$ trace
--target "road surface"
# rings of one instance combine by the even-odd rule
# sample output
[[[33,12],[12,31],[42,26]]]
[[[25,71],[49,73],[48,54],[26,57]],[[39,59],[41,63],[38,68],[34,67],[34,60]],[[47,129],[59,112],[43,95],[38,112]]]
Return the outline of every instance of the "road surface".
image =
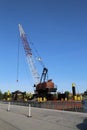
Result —
[[[26,106],[10,105],[10,109],[8,105],[9,104],[4,104],[0,103],[0,130],[87,130],[87,113],[83,113],[71,112],[55,110],[48,109],[36,108],[32,107],[29,114],[29,108]]]

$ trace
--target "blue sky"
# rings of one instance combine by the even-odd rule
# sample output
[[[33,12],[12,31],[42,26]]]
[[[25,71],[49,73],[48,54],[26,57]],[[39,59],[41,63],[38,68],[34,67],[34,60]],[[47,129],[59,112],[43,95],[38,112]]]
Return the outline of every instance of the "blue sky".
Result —
[[[72,82],[76,83],[76,91],[78,92],[82,92],[86,90],[87,88],[87,0],[0,0],[0,88],[3,92],[6,91],[10,90],[12,92],[16,90],[27,91],[33,91],[33,87],[32,87],[34,82],[27,63],[22,44],[20,42],[19,65],[19,81],[18,83],[16,82],[17,78],[17,69],[18,49],[18,45],[20,41],[18,26],[19,22],[23,27],[28,37],[29,41],[29,42],[33,42],[35,47],[38,51],[43,60],[43,61],[49,72],[49,79],[53,79],[58,88],[58,91],[63,92],[67,90],[71,92],[72,90]],[[37,68],[41,76],[41,70],[42,68],[38,63]]]

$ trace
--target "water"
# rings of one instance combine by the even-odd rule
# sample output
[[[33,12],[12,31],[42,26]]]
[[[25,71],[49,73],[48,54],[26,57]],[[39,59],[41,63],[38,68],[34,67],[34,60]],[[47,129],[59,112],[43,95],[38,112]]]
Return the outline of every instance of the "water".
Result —
[[[83,106],[83,109],[86,114],[87,112],[87,100],[83,100],[82,102]]]

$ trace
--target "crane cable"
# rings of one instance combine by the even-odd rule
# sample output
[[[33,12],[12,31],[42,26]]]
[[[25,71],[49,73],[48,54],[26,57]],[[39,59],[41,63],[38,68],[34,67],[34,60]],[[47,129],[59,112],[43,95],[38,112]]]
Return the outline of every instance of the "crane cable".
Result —
[[[18,39],[18,45],[17,49],[18,47],[17,52],[17,77],[16,82],[19,82],[19,69],[20,65],[19,67],[20,61],[19,63],[20,59],[20,42],[21,42],[19,38]],[[25,67],[27,75],[28,75],[28,72],[26,68],[27,67]],[[29,77],[30,76],[28,76],[28,77]]]
[[[20,43],[18,39],[18,49],[17,62],[17,80],[16,80],[18,83],[19,79],[19,47]]]
[[[45,68],[45,66],[40,55],[39,54],[36,48],[35,47],[33,42],[30,42],[30,43],[34,49],[34,51],[32,49],[33,53],[33,54],[36,58],[43,68]],[[33,52],[35,51],[35,53]]]
[[[45,66],[40,55],[39,54],[36,48],[37,47],[35,47],[33,42],[30,42],[30,44],[31,44],[33,49],[32,50],[34,57],[36,57],[36,60],[40,63],[43,68],[45,68]],[[20,54],[19,56],[20,46],[20,41],[18,37],[18,48],[17,61],[17,78],[16,82],[19,82],[19,62]]]

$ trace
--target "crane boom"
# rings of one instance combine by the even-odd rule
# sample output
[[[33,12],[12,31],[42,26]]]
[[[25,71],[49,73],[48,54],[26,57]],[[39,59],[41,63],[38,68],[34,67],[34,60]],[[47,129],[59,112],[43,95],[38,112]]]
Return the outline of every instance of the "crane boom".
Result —
[[[28,41],[25,33],[21,24],[18,25],[19,28],[20,36],[22,40],[23,45],[25,52],[28,64],[31,72],[34,79],[35,85],[36,85],[40,82],[40,78],[37,70],[36,69],[35,65],[33,60],[32,51],[31,49]]]

